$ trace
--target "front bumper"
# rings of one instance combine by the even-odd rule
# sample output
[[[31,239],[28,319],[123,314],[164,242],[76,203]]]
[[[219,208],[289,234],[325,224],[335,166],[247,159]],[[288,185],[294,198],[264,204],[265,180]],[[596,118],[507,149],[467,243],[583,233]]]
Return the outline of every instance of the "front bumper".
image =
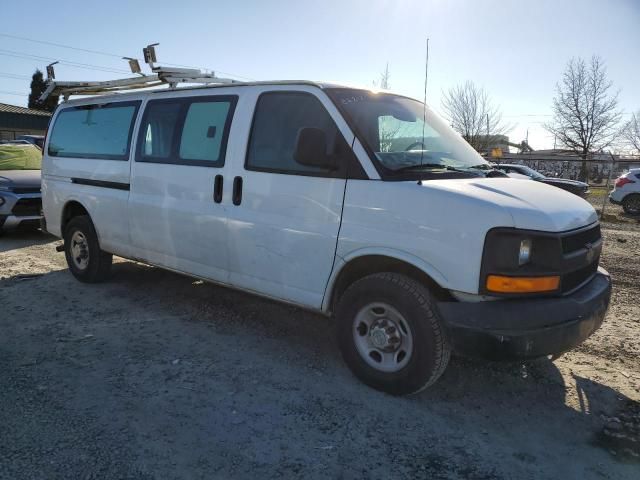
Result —
[[[8,231],[12,231],[21,228],[35,229],[40,227],[42,218],[41,216],[18,216],[12,215],[4,216],[0,215],[0,230]]]
[[[514,360],[541,357],[547,355],[562,353],[579,345],[598,329],[602,323],[609,304],[611,293],[611,281],[608,273],[600,267],[592,280],[578,290],[567,296],[548,298],[503,300],[476,302],[440,302],[438,306],[446,326],[453,349],[460,354],[494,360]]]
[[[2,190],[0,194],[1,199],[0,204],[0,230],[10,231],[20,228],[38,228],[42,217],[41,212],[41,193],[32,193],[18,194],[11,191],[6,191]]]
[[[619,201],[614,199],[612,196],[609,196],[609,199],[610,203],[617,205],[621,205],[622,202]]]

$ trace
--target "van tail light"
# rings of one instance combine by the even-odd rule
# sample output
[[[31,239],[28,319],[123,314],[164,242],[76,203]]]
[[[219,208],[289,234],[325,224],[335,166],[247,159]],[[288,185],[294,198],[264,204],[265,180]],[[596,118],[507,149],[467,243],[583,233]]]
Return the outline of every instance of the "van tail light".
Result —
[[[636,183],[633,181],[626,177],[621,177],[616,180],[615,185],[616,188],[620,188],[629,183]]]

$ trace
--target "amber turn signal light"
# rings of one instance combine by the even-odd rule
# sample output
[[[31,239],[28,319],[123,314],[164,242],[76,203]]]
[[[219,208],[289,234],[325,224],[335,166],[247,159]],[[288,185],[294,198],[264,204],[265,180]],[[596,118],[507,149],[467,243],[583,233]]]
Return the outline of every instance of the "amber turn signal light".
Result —
[[[499,293],[524,293],[547,292],[558,290],[560,283],[560,276],[530,277],[515,277],[492,275],[488,275],[486,282],[486,287],[488,291]]]

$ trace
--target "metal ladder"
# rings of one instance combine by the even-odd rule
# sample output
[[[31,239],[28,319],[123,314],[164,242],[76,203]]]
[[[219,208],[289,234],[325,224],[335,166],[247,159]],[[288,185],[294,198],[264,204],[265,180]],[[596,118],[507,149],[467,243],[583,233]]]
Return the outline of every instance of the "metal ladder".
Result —
[[[214,72],[206,73],[198,69],[182,68],[172,68],[157,66],[155,47],[159,44],[151,44],[143,49],[145,61],[150,67],[152,74],[142,74],[138,60],[127,57],[122,57],[129,62],[132,73],[140,76],[134,77],[103,81],[56,81],[54,68],[55,62],[47,66],[47,88],[39,98],[39,102],[43,102],[50,96],[62,96],[65,102],[73,95],[106,95],[119,92],[168,85],[170,89],[174,89],[181,84],[190,84],[213,85],[243,83],[232,79],[217,77]]]

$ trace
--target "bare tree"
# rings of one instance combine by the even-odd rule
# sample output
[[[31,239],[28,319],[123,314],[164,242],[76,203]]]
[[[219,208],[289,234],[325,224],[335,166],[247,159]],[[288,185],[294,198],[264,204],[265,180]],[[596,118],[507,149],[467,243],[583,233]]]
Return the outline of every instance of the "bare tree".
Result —
[[[546,129],[555,136],[560,144],[577,153],[583,158],[580,176],[584,181],[588,181],[587,157],[590,152],[601,150],[611,145],[619,133],[618,125],[622,116],[618,109],[618,93],[610,92],[613,83],[607,80],[606,69],[601,58],[594,55],[588,64],[584,59],[572,58],[567,65],[561,82],[556,87],[556,95],[553,101],[553,122],[545,125]]]
[[[622,132],[624,139],[628,145],[635,150],[640,154],[640,109],[637,113],[633,113],[631,118],[624,126]]]
[[[498,108],[493,105],[486,91],[469,80],[463,84],[450,88],[447,92],[443,92],[442,105],[445,115],[455,130],[475,149],[479,151],[488,149],[492,139],[500,135],[505,135],[510,129],[502,123],[502,117]]]
[[[387,61],[384,72],[381,72],[380,77],[378,81],[374,80],[373,83],[374,87],[382,89],[389,89],[390,87],[390,81],[389,83],[390,75],[389,68],[389,64]]]
[[[379,129],[380,151],[383,152],[388,152],[392,147],[393,140],[398,137],[400,129],[392,120],[384,117],[380,123]],[[387,61],[384,71],[381,73],[378,81],[373,80],[373,85],[377,88],[389,90],[390,86],[389,78],[390,80],[389,64]]]

